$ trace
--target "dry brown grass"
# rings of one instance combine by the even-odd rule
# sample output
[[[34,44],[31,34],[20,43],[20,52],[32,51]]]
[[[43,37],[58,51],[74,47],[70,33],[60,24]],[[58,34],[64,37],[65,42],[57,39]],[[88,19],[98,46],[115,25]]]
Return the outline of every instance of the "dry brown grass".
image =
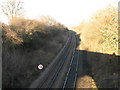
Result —
[[[94,88],[97,88],[96,84],[95,83],[94,79],[92,79],[92,77],[86,75],[84,76],[80,78],[79,78],[77,82],[78,82],[76,86],[76,88],[92,88],[90,89]],[[98,89],[94,89],[96,90]]]

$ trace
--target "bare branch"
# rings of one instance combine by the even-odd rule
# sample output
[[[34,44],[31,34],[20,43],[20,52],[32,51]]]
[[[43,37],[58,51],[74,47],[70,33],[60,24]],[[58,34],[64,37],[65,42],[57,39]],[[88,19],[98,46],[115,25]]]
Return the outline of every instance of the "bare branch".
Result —
[[[2,3],[1,7],[2,11],[8,18],[8,19],[12,19],[10,18],[21,16],[23,13],[23,2],[22,2],[19,0],[7,0],[7,1]]]

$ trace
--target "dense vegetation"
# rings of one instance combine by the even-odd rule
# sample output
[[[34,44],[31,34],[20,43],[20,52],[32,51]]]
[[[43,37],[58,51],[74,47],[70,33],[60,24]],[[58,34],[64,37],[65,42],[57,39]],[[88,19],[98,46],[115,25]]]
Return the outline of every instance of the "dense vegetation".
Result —
[[[15,17],[11,19],[10,18],[9,25],[2,24],[3,38],[3,62],[3,87],[28,87],[33,80],[39,75],[42,70],[38,70],[37,66],[40,64],[43,64],[45,70],[46,67],[52,60],[62,47],[66,41],[68,36],[67,32],[67,28],[63,25],[57,22],[52,18],[47,16],[43,16],[40,20],[32,20],[26,19],[22,17]]]
[[[84,50],[87,51],[86,55],[87,59],[86,63],[87,62],[89,66],[86,70],[91,72],[91,73],[87,74],[92,76],[92,77],[95,81],[97,85],[97,87],[102,88],[115,88],[119,87],[119,85],[118,83],[120,82],[119,77],[119,71],[120,66],[118,64],[118,58],[120,54],[119,51],[120,39],[118,29],[118,12],[117,8],[112,6],[108,6],[108,7],[102,10],[100,10],[93,15],[89,21],[83,22],[78,26],[76,27],[74,27],[74,31],[80,34],[81,43],[80,44],[80,50]]]
[[[81,23],[80,25],[74,28],[75,32],[77,29],[77,32],[81,34],[81,38],[82,40],[81,45],[81,49],[97,52],[112,54],[115,53],[117,56],[118,54],[118,13],[117,8],[112,6],[108,6],[106,9],[102,10],[100,10],[93,15],[90,21]],[[89,43],[89,45],[87,44],[85,43]]]

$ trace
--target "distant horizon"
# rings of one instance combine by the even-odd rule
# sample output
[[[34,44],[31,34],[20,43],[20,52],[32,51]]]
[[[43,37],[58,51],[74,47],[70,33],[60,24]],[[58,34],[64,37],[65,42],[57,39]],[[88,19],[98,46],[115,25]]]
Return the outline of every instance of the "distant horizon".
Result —
[[[79,0],[20,0],[24,3],[23,5],[25,6],[23,6],[25,10],[25,17],[29,19],[36,19],[43,15],[47,15],[53,17],[54,19],[62,24],[63,24],[68,27],[73,27],[79,25],[81,22],[89,20],[92,15],[97,11],[106,7],[110,4],[115,4],[115,5],[120,1],[118,0],[92,0],[92,2],[88,0],[83,0],[85,1]],[[3,23],[7,23],[7,18],[6,16],[2,14],[2,11],[0,11],[1,14],[0,15],[1,18],[0,19]],[[4,2],[6,0],[0,0],[0,3]]]

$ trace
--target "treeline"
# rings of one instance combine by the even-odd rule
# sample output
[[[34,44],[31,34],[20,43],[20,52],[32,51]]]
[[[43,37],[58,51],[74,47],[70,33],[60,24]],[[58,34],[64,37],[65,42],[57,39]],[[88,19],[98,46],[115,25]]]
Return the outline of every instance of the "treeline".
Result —
[[[5,44],[6,45],[13,46],[18,45],[16,46],[22,45],[27,48],[27,47],[32,48],[32,47],[37,48],[39,48],[34,46],[36,45],[34,44],[38,44],[39,42],[39,46],[40,48],[42,45],[42,44],[44,45],[43,41],[44,43],[45,41],[41,39],[44,39],[56,36],[59,34],[60,34],[66,31],[68,29],[65,26],[57,22],[53,19],[50,17],[44,16],[41,18],[44,18],[44,22],[43,19],[39,20],[31,20],[20,17],[19,18],[15,17],[11,19],[9,23],[11,24],[9,25],[2,24],[4,25],[2,25],[3,35],[3,40]]]
[[[80,50],[84,50],[89,52],[86,53],[87,58],[86,61],[91,68],[87,68],[85,69],[91,72],[91,73],[87,75],[91,75],[95,82],[97,86],[97,88],[117,88],[119,87],[118,83],[120,82],[119,77],[119,69],[120,67],[118,63],[118,59],[120,54],[119,50],[120,40],[119,34],[120,34],[118,30],[118,12],[117,8],[110,5],[106,8],[102,10],[100,10],[93,15],[89,21],[83,22],[78,26],[74,28],[74,32],[75,31],[79,34],[80,34],[81,43],[80,44]]]
[[[93,15],[90,20],[86,22],[82,22],[79,26],[75,27],[74,30],[81,34],[81,38],[82,40],[81,45],[81,49],[88,50],[96,52],[106,53],[110,54],[114,54],[118,55],[118,44],[120,44],[120,41],[119,43],[120,38],[118,36],[118,12],[117,8],[110,5],[111,6],[109,6],[105,9],[104,10],[100,10]],[[90,44],[85,44],[88,43]]]
[[[3,39],[2,52],[3,70],[3,88],[8,88],[15,87],[24,88],[29,86],[40,74],[43,70],[38,70],[38,68],[37,68],[39,64],[43,64],[44,68],[45,69],[57,54],[61,48],[62,48],[66,41],[68,37],[67,28],[63,25],[56,21],[52,18],[47,16],[43,16],[38,20],[34,20],[26,19],[22,17],[15,17],[11,19],[10,18],[9,25],[7,25],[2,23],[2,41]]]

